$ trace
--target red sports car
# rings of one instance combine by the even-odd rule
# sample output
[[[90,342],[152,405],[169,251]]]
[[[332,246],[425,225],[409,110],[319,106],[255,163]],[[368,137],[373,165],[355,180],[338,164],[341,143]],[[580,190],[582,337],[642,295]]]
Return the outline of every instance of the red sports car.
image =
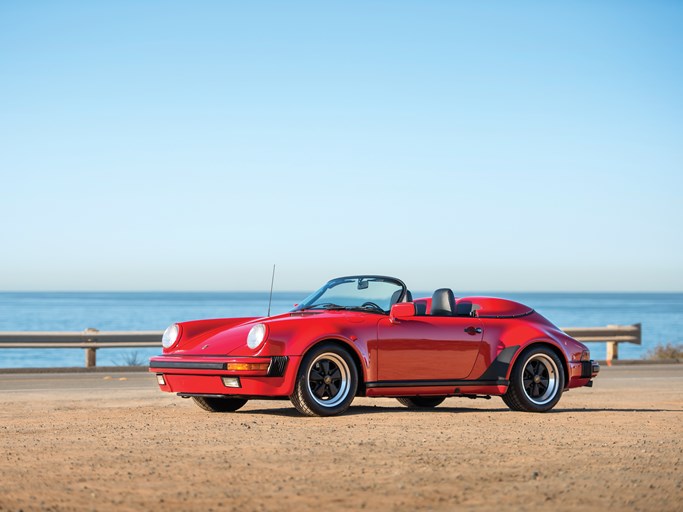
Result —
[[[171,325],[163,334],[163,355],[150,359],[150,371],[156,373],[161,390],[192,398],[200,407],[213,412],[235,411],[251,399],[288,398],[301,413],[318,417],[344,413],[356,396],[395,397],[403,405],[414,408],[433,408],[449,397],[488,398],[497,394],[514,411],[543,412],[553,409],[566,389],[591,385],[600,368],[591,358],[587,347],[566,334],[532,308],[509,300],[477,296],[456,298],[450,288],[437,289],[431,297],[414,299],[402,280],[385,276],[364,275],[334,278],[286,314],[263,318],[229,318],[185,322]]]

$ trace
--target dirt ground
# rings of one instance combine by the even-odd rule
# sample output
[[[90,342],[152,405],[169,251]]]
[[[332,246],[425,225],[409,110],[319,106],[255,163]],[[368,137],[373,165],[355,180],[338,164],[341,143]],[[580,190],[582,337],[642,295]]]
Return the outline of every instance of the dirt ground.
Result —
[[[543,414],[509,412],[499,397],[488,400],[450,399],[433,411],[410,411],[391,399],[357,399],[344,417],[308,418],[300,416],[288,402],[252,401],[237,413],[209,414],[186,400],[158,391],[152,374],[0,376],[0,510],[323,510],[347,509],[356,510],[625,510],[678,511],[683,510],[683,365],[606,367],[593,387],[567,392],[554,412]]]

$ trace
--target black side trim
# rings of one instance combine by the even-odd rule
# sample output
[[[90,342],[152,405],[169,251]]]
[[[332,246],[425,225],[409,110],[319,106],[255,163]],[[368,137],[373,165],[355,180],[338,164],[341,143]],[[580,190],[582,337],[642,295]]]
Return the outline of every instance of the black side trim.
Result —
[[[227,366],[227,363],[211,362],[193,362],[171,361],[152,361],[149,368],[162,368],[193,369],[216,370],[225,370]],[[268,371],[268,376],[279,377],[283,375],[286,365],[288,361],[288,357],[284,356],[275,356],[271,358],[271,362]]]
[[[288,361],[288,356],[275,356],[271,358],[271,363],[269,367],[267,375],[274,377],[280,377],[284,375],[285,368]]]
[[[256,399],[261,400],[289,400],[288,396],[271,396],[255,395],[233,394],[214,394],[196,393],[178,392],[177,396],[184,398],[188,398],[196,396],[199,397],[222,398],[240,398],[250,400]]]
[[[581,367],[582,369],[581,374],[581,378],[590,378],[592,375],[592,361],[581,361]]]
[[[234,396],[230,395],[216,394],[194,393],[186,393],[181,392],[177,393],[177,395],[183,398],[197,397],[218,398],[231,398]]]
[[[491,380],[504,379],[507,373],[512,358],[519,348],[519,346],[512,346],[504,349],[500,353],[487,369],[480,377],[481,380]]]
[[[150,368],[169,368],[192,369],[199,369],[222,370],[226,369],[226,363],[210,362],[198,362],[164,361],[151,361]]]
[[[381,388],[404,387],[428,387],[445,386],[468,387],[490,386],[503,385],[509,385],[509,381],[503,378],[495,380],[412,380],[386,381],[366,382],[366,388]]]
[[[532,314],[535,311],[532,309],[528,311],[527,312],[515,315],[477,315],[478,318],[499,319],[504,319],[519,318],[527,316]]]

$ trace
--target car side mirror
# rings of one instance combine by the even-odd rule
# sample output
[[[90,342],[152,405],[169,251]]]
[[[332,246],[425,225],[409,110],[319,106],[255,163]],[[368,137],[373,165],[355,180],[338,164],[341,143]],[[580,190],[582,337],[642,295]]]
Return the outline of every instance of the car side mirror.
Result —
[[[404,303],[397,303],[392,306],[390,312],[390,319],[391,323],[398,323],[402,319],[410,318],[415,316],[415,307],[414,303],[410,302],[406,302]]]

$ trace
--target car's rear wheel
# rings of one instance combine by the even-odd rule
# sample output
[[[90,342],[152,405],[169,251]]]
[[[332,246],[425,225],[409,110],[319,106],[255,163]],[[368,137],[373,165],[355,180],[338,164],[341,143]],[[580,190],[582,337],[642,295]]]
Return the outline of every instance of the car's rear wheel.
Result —
[[[192,397],[195,403],[202,409],[212,412],[233,412],[239,409],[247,403],[248,399],[232,398],[228,397],[224,398],[214,397]]]
[[[507,393],[501,397],[511,410],[530,412],[544,412],[550,410],[557,404],[563,392],[565,379],[561,361],[555,352],[548,347],[540,346],[532,346],[523,352],[519,357],[512,371],[510,384]]]
[[[416,396],[414,397],[401,397],[397,398],[398,402],[405,406],[409,408],[433,408],[439,405],[444,401],[446,397],[442,396]]]
[[[290,398],[296,409],[304,415],[313,416],[329,416],[341,414],[347,410],[354,398],[358,383],[358,373],[353,359],[346,349],[332,343],[325,343],[315,347],[305,355],[300,366],[294,391]]]

